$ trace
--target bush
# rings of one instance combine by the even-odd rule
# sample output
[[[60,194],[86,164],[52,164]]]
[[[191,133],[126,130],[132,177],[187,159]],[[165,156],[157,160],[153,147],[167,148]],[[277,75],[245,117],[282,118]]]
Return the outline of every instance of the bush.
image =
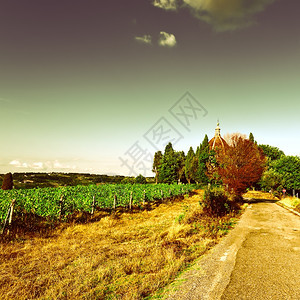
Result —
[[[135,179],[135,183],[140,184],[146,184],[147,182],[145,177],[140,174],[141,175],[138,175]]]
[[[214,187],[212,188],[207,188],[204,193],[204,197],[202,202],[199,203],[203,207],[203,211],[207,214],[211,216],[222,216],[230,212],[231,203],[224,191],[223,188]]]
[[[9,190],[13,189],[13,178],[11,173],[6,173],[8,174],[5,174],[2,185],[2,190]]]

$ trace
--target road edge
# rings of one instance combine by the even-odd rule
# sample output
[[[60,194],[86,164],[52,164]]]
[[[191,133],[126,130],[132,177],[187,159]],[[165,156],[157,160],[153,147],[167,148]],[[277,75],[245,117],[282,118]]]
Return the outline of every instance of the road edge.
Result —
[[[292,213],[300,217],[300,213],[291,208],[284,204],[279,202],[280,201],[276,202],[276,204],[286,209]]]

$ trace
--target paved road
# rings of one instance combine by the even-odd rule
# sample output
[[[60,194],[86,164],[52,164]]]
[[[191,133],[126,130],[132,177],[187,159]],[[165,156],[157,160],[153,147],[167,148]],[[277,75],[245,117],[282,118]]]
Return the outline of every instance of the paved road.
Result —
[[[214,299],[230,300],[237,299],[281,299],[300,299],[300,217],[295,215],[274,203],[267,202],[254,203],[249,206],[234,230],[206,255],[202,258],[188,271],[183,274],[170,289],[167,299]]]

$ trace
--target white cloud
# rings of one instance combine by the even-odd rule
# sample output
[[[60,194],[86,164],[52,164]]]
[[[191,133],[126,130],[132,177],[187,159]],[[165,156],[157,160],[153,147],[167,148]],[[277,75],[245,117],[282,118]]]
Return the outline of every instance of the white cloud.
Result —
[[[56,160],[55,160],[53,164],[53,168],[62,168],[63,167],[61,163]]]
[[[177,4],[178,0],[154,0],[153,5],[156,7],[162,8],[166,10],[176,10],[177,8]]]
[[[158,44],[161,46],[169,47],[173,47],[177,44],[175,36],[172,34],[167,33],[163,31],[161,31],[160,34],[159,41],[158,39]]]
[[[253,15],[262,11],[270,4],[276,0],[202,0],[192,0],[170,1],[164,1],[160,0],[153,3],[153,5],[169,11],[170,6],[177,6],[173,9],[186,7],[190,9],[193,15],[199,19],[209,24],[211,24],[216,31],[226,31],[235,30],[239,28],[246,27],[254,23],[253,20]]]
[[[23,165],[19,166],[23,168],[28,168],[30,166],[25,162],[21,164]]]
[[[135,39],[137,41],[142,43],[151,45],[152,43],[152,39],[151,35],[146,35],[139,37],[140,36],[136,36]]]
[[[10,165],[17,168],[22,168],[26,169],[50,171],[65,170],[71,170],[73,171],[77,169],[77,165],[71,165],[62,163],[57,160],[52,161],[40,162],[33,162],[29,163],[25,162],[21,162],[18,160],[13,160],[8,164]]]
[[[21,166],[21,164],[18,160],[14,160],[9,163],[9,164],[13,166],[17,167]]]

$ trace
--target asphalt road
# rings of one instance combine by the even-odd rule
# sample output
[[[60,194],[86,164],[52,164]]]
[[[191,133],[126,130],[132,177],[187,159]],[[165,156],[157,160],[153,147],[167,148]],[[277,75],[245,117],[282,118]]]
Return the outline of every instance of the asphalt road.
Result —
[[[300,299],[300,217],[295,215],[274,203],[266,201],[267,202],[251,203],[233,231],[206,255],[201,258],[191,269],[181,275],[169,289],[167,299],[220,299],[224,300],[243,299]]]

